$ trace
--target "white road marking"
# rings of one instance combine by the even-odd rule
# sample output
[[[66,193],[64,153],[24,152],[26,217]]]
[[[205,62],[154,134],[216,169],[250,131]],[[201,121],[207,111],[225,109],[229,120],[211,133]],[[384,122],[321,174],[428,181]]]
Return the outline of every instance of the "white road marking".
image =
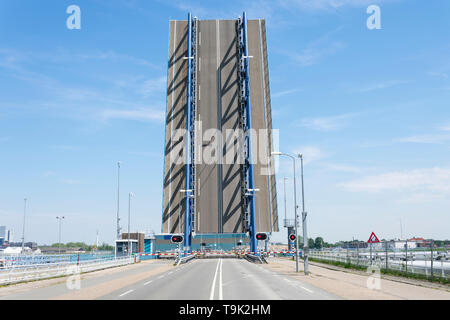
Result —
[[[160,279],[164,278],[165,275],[162,275],[157,278]]]
[[[151,283],[152,282],[154,281],[152,280],[149,281],[143,284],[146,285],[147,285]]]
[[[130,293],[134,291],[133,289],[128,291],[127,291],[124,293],[118,296],[121,297]]]
[[[219,268],[219,264],[220,266],[221,259],[218,260],[220,261],[218,261],[214,277],[211,289],[210,296],[210,300],[213,300],[214,299],[214,295],[216,282],[217,275]]]
[[[224,260],[220,259],[220,265],[219,282],[219,300],[223,300],[223,295],[222,278],[222,269],[223,261]]]
[[[300,286],[301,288],[310,293],[313,293],[313,291],[306,288],[302,286]]]

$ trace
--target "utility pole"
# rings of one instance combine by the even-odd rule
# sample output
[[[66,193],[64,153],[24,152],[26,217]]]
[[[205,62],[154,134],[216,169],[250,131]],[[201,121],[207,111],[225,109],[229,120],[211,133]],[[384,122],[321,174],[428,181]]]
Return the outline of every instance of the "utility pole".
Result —
[[[302,216],[303,236],[304,246],[303,250],[304,256],[304,267],[305,275],[309,275],[308,264],[308,257],[309,253],[307,233],[307,213],[305,210],[304,189],[303,168],[303,156],[304,155],[300,154],[298,156],[301,160],[301,171],[302,193]]]
[[[285,212],[284,227],[288,228],[287,229],[288,247],[288,251],[291,251],[291,241],[289,238],[290,232],[290,228],[288,224],[287,215],[287,210],[286,193],[286,183],[287,177],[284,177],[284,208]]]
[[[55,217],[59,220],[59,238],[58,236],[59,255],[61,255],[61,225],[62,221],[65,217],[64,216],[58,217],[60,216]]]
[[[131,197],[135,195],[131,192],[129,194],[129,198],[128,215],[128,246],[129,256],[131,256],[132,248],[130,248],[130,221],[131,201]]]
[[[26,208],[27,198],[25,198],[24,201],[24,211],[23,228],[22,245],[22,254],[24,254],[24,245],[25,241],[24,243],[25,237],[25,224],[26,212]]]
[[[120,239],[120,226],[119,209],[120,189],[120,162],[121,161],[117,162],[118,168],[118,177],[117,194],[117,239]]]
[[[400,224],[401,238],[399,239],[403,240],[403,231],[402,224],[402,220],[400,217]]]
[[[299,270],[298,265],[298,256],[299,258],[298,250],[299,252],[298,245],[298,219],[297,210],[296,189],[296,170],[295,172],[296,166],[295,161],[295,157],[288,154],[283,153],[279,152],[273,152],[270,154],[275,155],[279,155],[277,156],[283,155],[289,157],[293,160],[293,164],[294,188],[294,202],[295,210],[294,208],[295,218],[295,226],[296,246],[296,272],[300,271]],[[305,264],[305,275],[308,275],[307,266],[307,264]],[[305,250],[305,244],[304,246],[304,252]],[[305,237],[305,233],[304,231],[304,235]]]

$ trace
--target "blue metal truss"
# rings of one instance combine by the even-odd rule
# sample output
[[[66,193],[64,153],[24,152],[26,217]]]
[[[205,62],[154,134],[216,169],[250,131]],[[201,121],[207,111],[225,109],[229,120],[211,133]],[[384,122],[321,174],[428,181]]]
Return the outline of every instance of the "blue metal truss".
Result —
[[[185,253],[191,252],[192,234],[194,224],[195,210],[195,163],[194,159],[195,155],[195,137],[194,139],[195,129],[196,99],[196,61],[197,25],[197,18],[192,19],[191,12],[188,15],[188,39],[187,62],[187,89],[186,112],[186,153],[185,176],[185,184],[186,188],[185,193],[185,224],[184,229],[185,233],[184,238],[184,249]]]
[[[239,54],[240,64],[240,105],[242,118],[241,123],[245,138],[244,141],[244,150],[245,158],[243,171],[245,184],[244,195],[245,216],[246,220],[245,226],[250,238],[250,251],[256,254],[257,250],[256,230],[255,211],[255,204],[254,171],[252,157],[251,110],[250,87],[249,62],[248,45],[248,36],[246,12],[243,12],[243,17],[238,19]]]

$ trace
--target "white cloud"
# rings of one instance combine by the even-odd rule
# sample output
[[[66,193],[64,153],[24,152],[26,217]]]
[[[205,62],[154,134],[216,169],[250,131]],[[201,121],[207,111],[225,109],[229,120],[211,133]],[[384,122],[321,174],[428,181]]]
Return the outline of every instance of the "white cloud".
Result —
[[[308,47],[304,49],[298,54],[289,54],[296,64],[302,67],[305,67],[313,65],[317,63],[322,59],[326,57],[334,54],[345,47],[344,42],[334,41],[330,43],[319,47],[317,46]]]
[[[331,39],[333,35],[339,32],[343,27],[339,27],[321,36],[315,40],[307,44],[305,48],[296,53],[289,51],[283,53],[292,59],[294,63],[301,67],[305,67],[313,65],[317,63],[321,60],[328,56],[332,55],[343,49],[346,46],[343,42]]]
[[[394,139],[394,142],[418,143],[429,144],[441,144],[450,141],[450,133],[445,132],[450,131],[450,126],[443,126],[437,129],[440,131],[444,131],[445,133],[425,134],[412,136],[401,138]]]
[[[310,118],[304,119],[300,122],[300,126],[320,131],[334,131],[342,128],[347,125],[349,120],[357,114],[352,113],[350,114],[344,114],[335,116],[325,117]]]
[[[76,185],[81,184],[81,181],[73,179],[65,179],[61,180],[62,183],[70,185]]]
[[[286,90],[274,93],[271,96],[272,98],[279,97],[283,96],[288,95],[302,91],[304,89],[298,88],[294,89]]]
[[[165,76],[163,77],[158,77],[160,78],[146,80],[143,84],[142,89],[141,87],[140,92],[144,97],[148,97],[156,94],[161,95],[163,96],[166,89],[167,80]]]
[[[448,74],[449,73],[441,72],[429,72],[429,75],[435,77],[439,78],[440,79],[447,79],[449,77]]]
[[[388,81],[377,82],[379,83],[374,83],[364,86],[359,86],[353,89],[352,91],[356,92],[360,92],[362,93],[389,88],[400,85],[408,83],[412,82],[411,81],[401,80],[386,80]]]
[[[306,11],[314,11],[335,9],[343,7],[364,7],[369,5],[374,4],[374,0],[279,0],[279,3],[288,8],[296,7],[301,10]],[[378,5],[382,3],[390,2],[394,2],[394,0],[378,0],[377,3]]]
[[[115,119],[143,121],[160,122],[164,120],[164,112],[150,109],[146,109],[124,110],[113,110],[104,110],[101,115],[104,120]]]
[[[393,141],[398,142],[414,143],[435,144],[440,144],[450,140],[450,134],[426,134],[422,135],[419,135],[396,139]]]
[[[76,151],[81,150],[81,147],[77,146],[67,145],[54,145],[56,146],[51,146],[52,148],[63,151]]]
[[[367,192],[371,193],[390,192],[404,192],[420,194],[429,194],[436,195],[443,194],[450,195],[450,168],[444,168],[434,167],[436,168],[431,168],[408,170],[384,173],[382,174],[368,176],[348,182],[340,184],[340,187],[348,191],[357,192]]]
[[[342,172],[355,173],[360,173],[364,170],[363,169],[359,167],[346,165],[334,164],[324,164],[325,168],[329,169],[329,170]]]

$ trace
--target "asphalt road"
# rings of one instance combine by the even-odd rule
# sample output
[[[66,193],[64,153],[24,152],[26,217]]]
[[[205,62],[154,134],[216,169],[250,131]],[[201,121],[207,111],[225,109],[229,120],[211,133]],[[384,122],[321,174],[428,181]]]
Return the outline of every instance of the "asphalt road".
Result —
[[[260,265],[254,264],[242,259],[199,259],[164,273],[154,276],[101,297],[99,299],[116,300],[126,299],[133,300],[151,300],[155,299],[170,300],[238,300],[242,299],[255,300],[264,300],[293,299],[297,300],[314,299],[339,299],[339,297],[313,286],[274,272]]]

